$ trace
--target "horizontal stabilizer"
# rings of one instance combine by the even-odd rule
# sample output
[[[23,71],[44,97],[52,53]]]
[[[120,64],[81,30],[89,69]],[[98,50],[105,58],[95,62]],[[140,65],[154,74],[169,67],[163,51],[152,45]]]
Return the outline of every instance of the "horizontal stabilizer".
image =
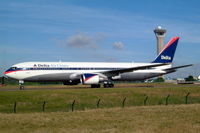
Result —
[[[164,66],[165,65],[169,65],[167,64],[163,64],[165,63],[161,64],[161,63],[156,64],[158,63],[149,65],[134,67],[121,69],[108,71],[102,72],[104,74],[108,76],[108,77],[113,76],[119,75],[119,74],[128,72],[132,72],[138,70],[142,70],[149,69],[153,67]]]
[[[167,71],[176,71],[177,69],[186,67],[193,66],[193,64],[188,64],[190,65],[186,65],[174,67],[166,69],[164,70]]]

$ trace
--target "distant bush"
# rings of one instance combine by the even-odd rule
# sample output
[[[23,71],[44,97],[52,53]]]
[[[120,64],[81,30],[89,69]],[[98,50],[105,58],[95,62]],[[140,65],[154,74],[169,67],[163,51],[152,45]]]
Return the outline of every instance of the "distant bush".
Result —
[[[157,78],[152,82],[164,82],[165,81],[163,77],[159,77]]]
[[[192,75],[189,75],[186,79],[185,77],[185,81],[196,81]]]

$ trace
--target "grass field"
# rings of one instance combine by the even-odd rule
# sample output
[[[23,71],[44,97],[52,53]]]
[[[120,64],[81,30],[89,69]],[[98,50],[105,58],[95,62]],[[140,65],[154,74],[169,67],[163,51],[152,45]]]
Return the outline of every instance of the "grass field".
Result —
[[[162,105],[150,106],[124,107],[126,108],[93,109],[84,111],[66,112],[58,112],[40,113],[36,113],[2,114],[0,112],[0,132],[5,133],[5,132],[12,133],[28,133],[26,132],[35,133],[95,133],[112,133],[116,132],[125,133],[129,132],[138,133],[200,133],[200,104],[191,104],[187,105],[172,105],[166,106]]]
[[[12,133],[16,132],[25,133],[29,132],[40,133],[63,133],[67,132],[71,133],[76,132],[82,133],[91,132],[109,133],[116,132],[155,133],[200,133],[200,85],[183,85],[160,83],[155,83],[147,84],[141,83],[139,84],[116,84],[116,88],[106,88],[92,89],[87,86],[70,86],[54,85],[26,86],[26,90],[18,90],[18,86],[8,86],[0,87],[0,132],[7,132]],[[71,112],[71,105],[74,99],[75,101],[75,111]],[[188,92],[190,92],[188,99],[188,104],[185,104],[185,97]],[[17,102],[16,113],[13,113],[13,108],[14,102]],[[126,96],[125,107],[122,109],[122,101]],[[45,107],[45,112],[42,112],[42,106],[44,101],[46,102]],[[99,107],[97,110],[96,104],[99,98],[101,99]],[[165,105],[167,95],[170,95],[168,102],[168,106]],[[148,96],[146,106],[144,106],[144,100]]]
[[[13,111],[14,102],[17,102],[17,106],[16,109],[17,113],[23,113],[42,112],[42,108],[44,100],[46,102],[45,107],[45,112],[55,112],[60,111],[62,112],[71,111],[71,105],[74,99],[75,103],[74,110],[85,110],[92,109],[96,108],[97,100],[101,99],[99,106],[101,108],[106,108],[121,107],[123,99],[126,97],[125,106],[127,107],[144,105],[144,99],[148,96],[146,104],[149,105],[165,105],[167,95],[171,95],[168,100],[168,104],[185,104],[185,97],[188,92],[190,92],[188,99],[188,104],[193,104],[200,103],[200,85],[181,85],[161,83],[159,84],[152,83],[150,84],[116,84],[116,88],[108,88],[92,89],[87,86],[64,86],[60,85],[30,86],[26,86],[26,90],[18,90],[17,86],[6,86],[0,88],[0,113],[12,113]]]

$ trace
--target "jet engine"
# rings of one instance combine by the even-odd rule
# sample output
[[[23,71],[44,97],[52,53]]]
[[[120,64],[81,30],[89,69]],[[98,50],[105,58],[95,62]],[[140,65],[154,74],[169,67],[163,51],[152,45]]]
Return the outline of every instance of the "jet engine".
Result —
[[[89,74],[83,74],[81,78],[82,78],[82,83],[85,84],[99,84],[100,80],[100,76],[97,74],[93,74],[87,73]]]

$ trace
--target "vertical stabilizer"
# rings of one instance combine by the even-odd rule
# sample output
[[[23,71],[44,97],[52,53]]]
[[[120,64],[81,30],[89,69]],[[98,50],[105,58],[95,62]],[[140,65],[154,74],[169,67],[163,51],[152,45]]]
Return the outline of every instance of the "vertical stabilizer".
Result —
[[[179,37],[173,37],[169,42],[159,54],[156,58],[152,63],[172,63],[173,59],[176,49],[178,43]]]

